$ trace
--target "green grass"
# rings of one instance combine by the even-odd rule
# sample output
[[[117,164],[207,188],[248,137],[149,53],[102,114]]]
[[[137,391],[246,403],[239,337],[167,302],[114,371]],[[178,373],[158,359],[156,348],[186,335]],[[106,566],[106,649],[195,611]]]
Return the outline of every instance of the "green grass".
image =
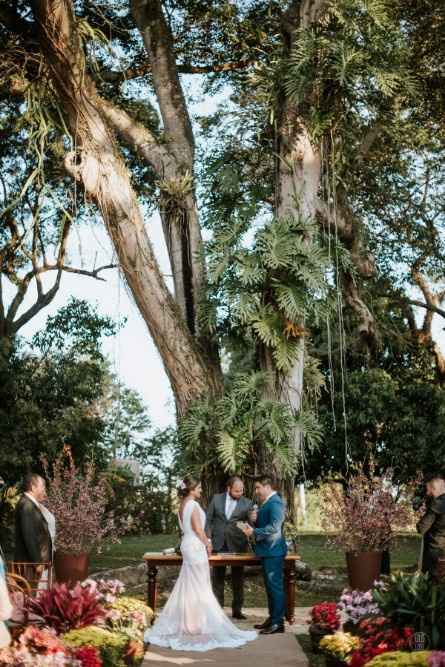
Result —
[[[160,551],[165,548],[177,546],[179,536],[175,535],[153,535],[138,537],[125,537],[120,544],[113,545],[102,553],[92,558],[91,567],[93,571],[122,567],[128,565],[140,563],[145,551]],[[299,543],[299,552],[303,560],[309,564],[312,569],[328,568],[345,569],[345,556],[341,551],[331,550],[326,547],[326,536],[319,533],[300,534]],[[398,538],[392,552],[391,559],[393,568],[409,567],[415,564],[418,558],[420,543],[418,536],[414,535],[405,535]]]
[[[297,635],[297,639],[301,645],[308,659],[310,667],[325,667],[325,658],[321,655],[316,655],[312,653],[311,648],[311,644],[310,639],[308,635]]]
[[[114,545],[108,550],[92,558],[91,565],[91,570],[95,572],[106,569],[117,568],[141,563],[142,555],[147,551],[161,551],[162,549],[176,546],[178,539],[178,535],[155,535],[140,537],[125,537],[120,544]],[[326,547],[326,535],[318,533],[306,533],[299,536],[299,552],[303,560],[309,564],[312,569],[328,568],[345,571],[345,561],[344,554],[340,551],[331,550]],[[420,542],[416,535],[406,535],[398,537],[391,555],[391,562],[394,569],[412,566],[417,562]],[[249,576],[249,568],[246,575],[245,595],[245,607],[263,607],[267,606],[263,583],[260,576]],[[300,607],[306,607],[331,598],[328,594],[298,590],[298,581],[296,603]],[[160,589],[160,605],[166,600],[177,572],[172,568],[170,577]],[[226,604],[230,606],[231,600],[231,592],[228,580],[226,590]]]

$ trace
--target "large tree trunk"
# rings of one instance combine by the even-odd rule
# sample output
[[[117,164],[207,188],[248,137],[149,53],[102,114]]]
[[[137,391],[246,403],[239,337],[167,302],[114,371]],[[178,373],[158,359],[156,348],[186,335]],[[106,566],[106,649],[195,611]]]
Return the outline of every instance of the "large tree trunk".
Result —
[[[88,198],[96,203],[102,215],[119,259],[122,270],[138,307],[161,356],[175,396],[179,412],[184,413],[192,401],[205,394],[214,394],[219,388],[218,379],[202,357],[162,277],[144,226],[140,208],[127,171],[118,151],[113,137],[100,112],[100,103],[93,83],[86,73],[82,46],[77,32],[71,0],[37,0],[34,4],[36,17],[39,25],[42,50],[45,54],[59,102],[64,111],[76,150],[69,153],[65,159],[65,167],[82,185]]]

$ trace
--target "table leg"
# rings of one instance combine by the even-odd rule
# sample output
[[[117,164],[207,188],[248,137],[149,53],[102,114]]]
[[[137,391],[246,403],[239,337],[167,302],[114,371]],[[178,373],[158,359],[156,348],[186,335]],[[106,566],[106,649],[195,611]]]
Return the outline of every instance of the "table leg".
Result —
[[[286,600],[286,620],[291,624],[293,624],[295,619],[295,599],[296,577],[296,571],[294,561],[287,563],[286,562],[285,567],[284,577]]]
[[[157,597],[157,580],[158,568],[152,565],[148,565],[147,570],[148,570],[147,585],[147,598],[148,606],[153,610],[154,614],[156,613]]]

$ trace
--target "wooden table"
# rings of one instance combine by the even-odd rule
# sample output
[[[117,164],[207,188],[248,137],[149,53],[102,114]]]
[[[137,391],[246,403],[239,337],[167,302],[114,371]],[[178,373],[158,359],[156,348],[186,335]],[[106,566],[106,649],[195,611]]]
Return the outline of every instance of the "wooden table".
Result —
[[[157,597],[157,582],[158,568],[165,566],[180,566],[182,563],[182,557],[176,554],[170,555],[149,552],[143,555],[143,559],[146,563],[147,567],[147,603],[156,613]],[[300,556],[296,554],[288,554],[285,559],[284,568],[284,581],[286,601],[286,618],[289,623],[293,623],[294,619],[296,576],[296,561],[300,560]],[[242,553],[238,554],[215,554],[210,557],[209,562],[211,567],[234,566],[259,566],[261,563],[261,559],[250,553]]]

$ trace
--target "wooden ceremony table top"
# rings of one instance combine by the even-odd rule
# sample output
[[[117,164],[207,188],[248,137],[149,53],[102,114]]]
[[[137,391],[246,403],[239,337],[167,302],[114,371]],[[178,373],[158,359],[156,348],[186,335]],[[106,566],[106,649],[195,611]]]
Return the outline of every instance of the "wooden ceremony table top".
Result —
[[[210,555],[209,562],[210,566],[242,565],[256,565],[261,563],[261,559],[253,553],[219,553]],[[161,552],[148,552],[144,554],[143,559],[148,565],[158,566],[179,565],[182,563],[182,556],[176,554],[164,554]],[[297,554],[291,553],[286,556],[285,563],[294,563],[302,558]]]

